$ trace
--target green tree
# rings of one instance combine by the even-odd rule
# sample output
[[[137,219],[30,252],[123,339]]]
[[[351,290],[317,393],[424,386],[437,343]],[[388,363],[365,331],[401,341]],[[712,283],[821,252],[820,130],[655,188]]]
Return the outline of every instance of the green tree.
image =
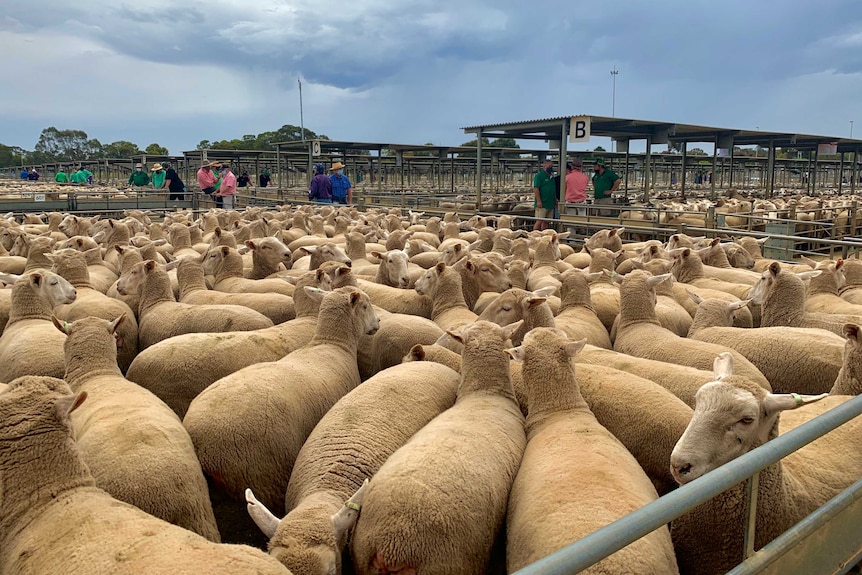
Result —
[[[102,149],[102,154],[108,158],[129,158],[142,153],[136,144],[126,141],[116,141],[104,146]]]
[[[8,146],[0,144],[0,167],[8,167],[20,165],[26,162],[28,152],[22,148],[15,146]]]
[[[497,138],[489,143],[489,147],[512,148],[520,148],[520,147],[513,138]]]
[[[462,143],[461,146],[466,147],[477,147],[478,139],[474,139],[467,142]],[[488,137],[482,137],[482,147],[488,147],[492,145]]]
[[[705,151],[703,149],[699,148],[693,148],[689,150],[687,150],[687,155],[696,156],[705,156],[707,155]]]
[[[165,147],[161,146],[156,143],[152,143],[145,148],[145,152],[149,155],[162,156],[166,156],[169,154],[169,150]]]
[[[606,152],[606,150],[605,148],[601,146],[597,146],[594,150],[594,151],[599,152]]]
[[[87,133],[81,130],[59,130],[55,127],[50,127],[43,130],[35,147],[36,152],[49,161],[80,161],[100,154],[103,149],[98,139],[89,139]]]
[[[201,140],[197,146],[196,145],[196,150],[205,150],[210,148],[212,143],[208,140]]]

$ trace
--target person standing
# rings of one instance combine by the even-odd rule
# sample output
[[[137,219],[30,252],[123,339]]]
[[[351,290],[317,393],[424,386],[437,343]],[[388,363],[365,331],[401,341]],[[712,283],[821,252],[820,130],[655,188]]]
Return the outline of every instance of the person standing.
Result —
[[[86,183],[86,175],[83,170],[79,168],[79,169],[73,172],[70,177],[71,182],[75,185],[79,185],[85,183]]]
[[[128,185],[131,186],[139,187],[148,185],[150,183],[150,179],[149,175],[145,172],[141,163],[137,163],[134,170],[131,174],[128,180]]]
[[[592,179],[594,191],[594,199],[596,204],[601,205],[612,205],[613,201],[612,194],[619,188],[621,181],[621,177],[611,170],[606,168],[604,158],[598,158],[595,163],[594,172]],[[598,212],[600,216],[614,216],[613,210],[602,209]]]
[[[335,162],[330,169],[330,172],[334,172],[330,177],[332,192],[332,197],[333,201],[342,204],[348,204],[352,205],[353,201],[352,197],[353,193],[352,185],[348,177],[344,175],[344,164],[341,162]]]
[[[161,163],[155,163],[151,169],[152,173],[152,185],[155,190],[160,190],[164,188],[166,177],[166,172]]]
[[[93,183],[94,174],[86,168],[82,167],[81,170],[82,171],[84,175],[85,181],[88,185],[92,185]]]
[[[552,217],[555,209],[557,192],[553,176],[553,161],[549,159],[545,159],[542,164],[542,168],[533,178],[534,207],[536,220],[533,229],[536,230],[543,230],[547,228],[548,224],[546,220]]]
[[[237,179],[237,187],[245,188],[249,186],[250,182],[250,177],[247,171],[244,170],[241,175]]]
[[[20,179],[24,180],[28,180],[29,178],[29,171],[27,168],[23,168],[20,174]]]
[[[60,169],[55,175],[55,182],[62,183],[68,183],[69,181],[68,175],[64,172],[62,168],[60,168]]]
[[[184,201],[185,184],[183,183],[178,174],[169,163],[165,162],[164,167],[166,168],[165,185],[170,193],[169,200],[173,200]]]
[[[196,174],[196,180],[203,194],[210,196],[215,192],[215,185],[218,179],[212,170],[212,166],[211,162],[206,164],[203,164]],[[221,207],[222,203],[222,199],[220,198],[214,198],[217,207]]]
[[[574,158],[567,163],[565,180],[567,212],[569,215],[586,216],[586,208],[584,207],[586,199],[586,191],[589,180],[588,176],[582,172],[582,161],[578,158]]]
[[[314,164],[314,176],[311,181],[308,199],[320,203],[332,203],[332,184],[330,178],[324,174],[325,166],[321,163]]]
[[[259,176],[260,187],[264,188],[268,186],[271,180],[271,175],[269,171],[265,167]]]
[[[30,181],[38,181],[40,174],[35,167],[29,172],[28,179]]]
[[[221,182],[218,191],[213,194],[216,197],[221,197],[223,200],[223,207],[227,210],[233,210],[237,184],[237,177],[231,172],[229,164],[226,163],[221,165]]]

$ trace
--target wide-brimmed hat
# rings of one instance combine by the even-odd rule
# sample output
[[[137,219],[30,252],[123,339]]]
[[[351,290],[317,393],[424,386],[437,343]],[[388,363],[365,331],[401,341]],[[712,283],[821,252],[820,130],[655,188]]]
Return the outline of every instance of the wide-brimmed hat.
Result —
[[[137,163],[136,165],[135,163],[135,168],[143,168],[143,167],[142,163]]]
[[[336,171],[340,169],[344,169],[346,167],[343,163],[339,161],[340,162],[335,162],[330,169],[330,171]]]
[[[161,163],[157,163],[152,166],[151,171],[157,171],[163,169]]]
[[[214,167],[219,164],[217,163],[219,162],[211,161],[201,165],[201,168],[209,168]]]

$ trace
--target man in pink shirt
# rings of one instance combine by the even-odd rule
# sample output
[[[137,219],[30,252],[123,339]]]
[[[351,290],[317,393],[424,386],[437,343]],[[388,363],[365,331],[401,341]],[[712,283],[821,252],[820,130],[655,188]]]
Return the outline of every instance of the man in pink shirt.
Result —
[[[217,178],[211,169],[212,165],[210,162],[201,166],[196,175],[197,181],[202,192],[207,195],[213,194],[217,180]]]
[[[582,216],[586,215],[586,209],[584,206],[586,199],[586,190],[589,180],[588,176],[582,172],[582,161],[578,158],[574,158],[566,163],[567,172],[565,181],[566,185],[565,199],[567,204],[567,214]]]
[[[222,164],[221,168],[222,172],[222,177],[220,186],[217,192],[212,195],[215,197],[219,197],[223,198],[223,205],[224,209],[230,210],[234,209],[234,197],[236,193],[237,182],[236,177],[231,171],[229,164]]]

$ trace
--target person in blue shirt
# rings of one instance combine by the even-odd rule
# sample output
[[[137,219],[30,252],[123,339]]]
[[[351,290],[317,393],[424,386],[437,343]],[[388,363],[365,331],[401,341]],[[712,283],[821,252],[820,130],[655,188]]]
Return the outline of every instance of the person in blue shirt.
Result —
[[[21,171],[20,175],[20,179],[24,180],[28,180],[29,178],[29,172],[27,168],[25,168]]]
[[[344,169],[345,165],[341,162],[335,162],[330,169],[330,172],[335,172],[330,175],[333,201],[342,204],[353,204],[352,195],[352,185],[348,177],[344,175]]]

